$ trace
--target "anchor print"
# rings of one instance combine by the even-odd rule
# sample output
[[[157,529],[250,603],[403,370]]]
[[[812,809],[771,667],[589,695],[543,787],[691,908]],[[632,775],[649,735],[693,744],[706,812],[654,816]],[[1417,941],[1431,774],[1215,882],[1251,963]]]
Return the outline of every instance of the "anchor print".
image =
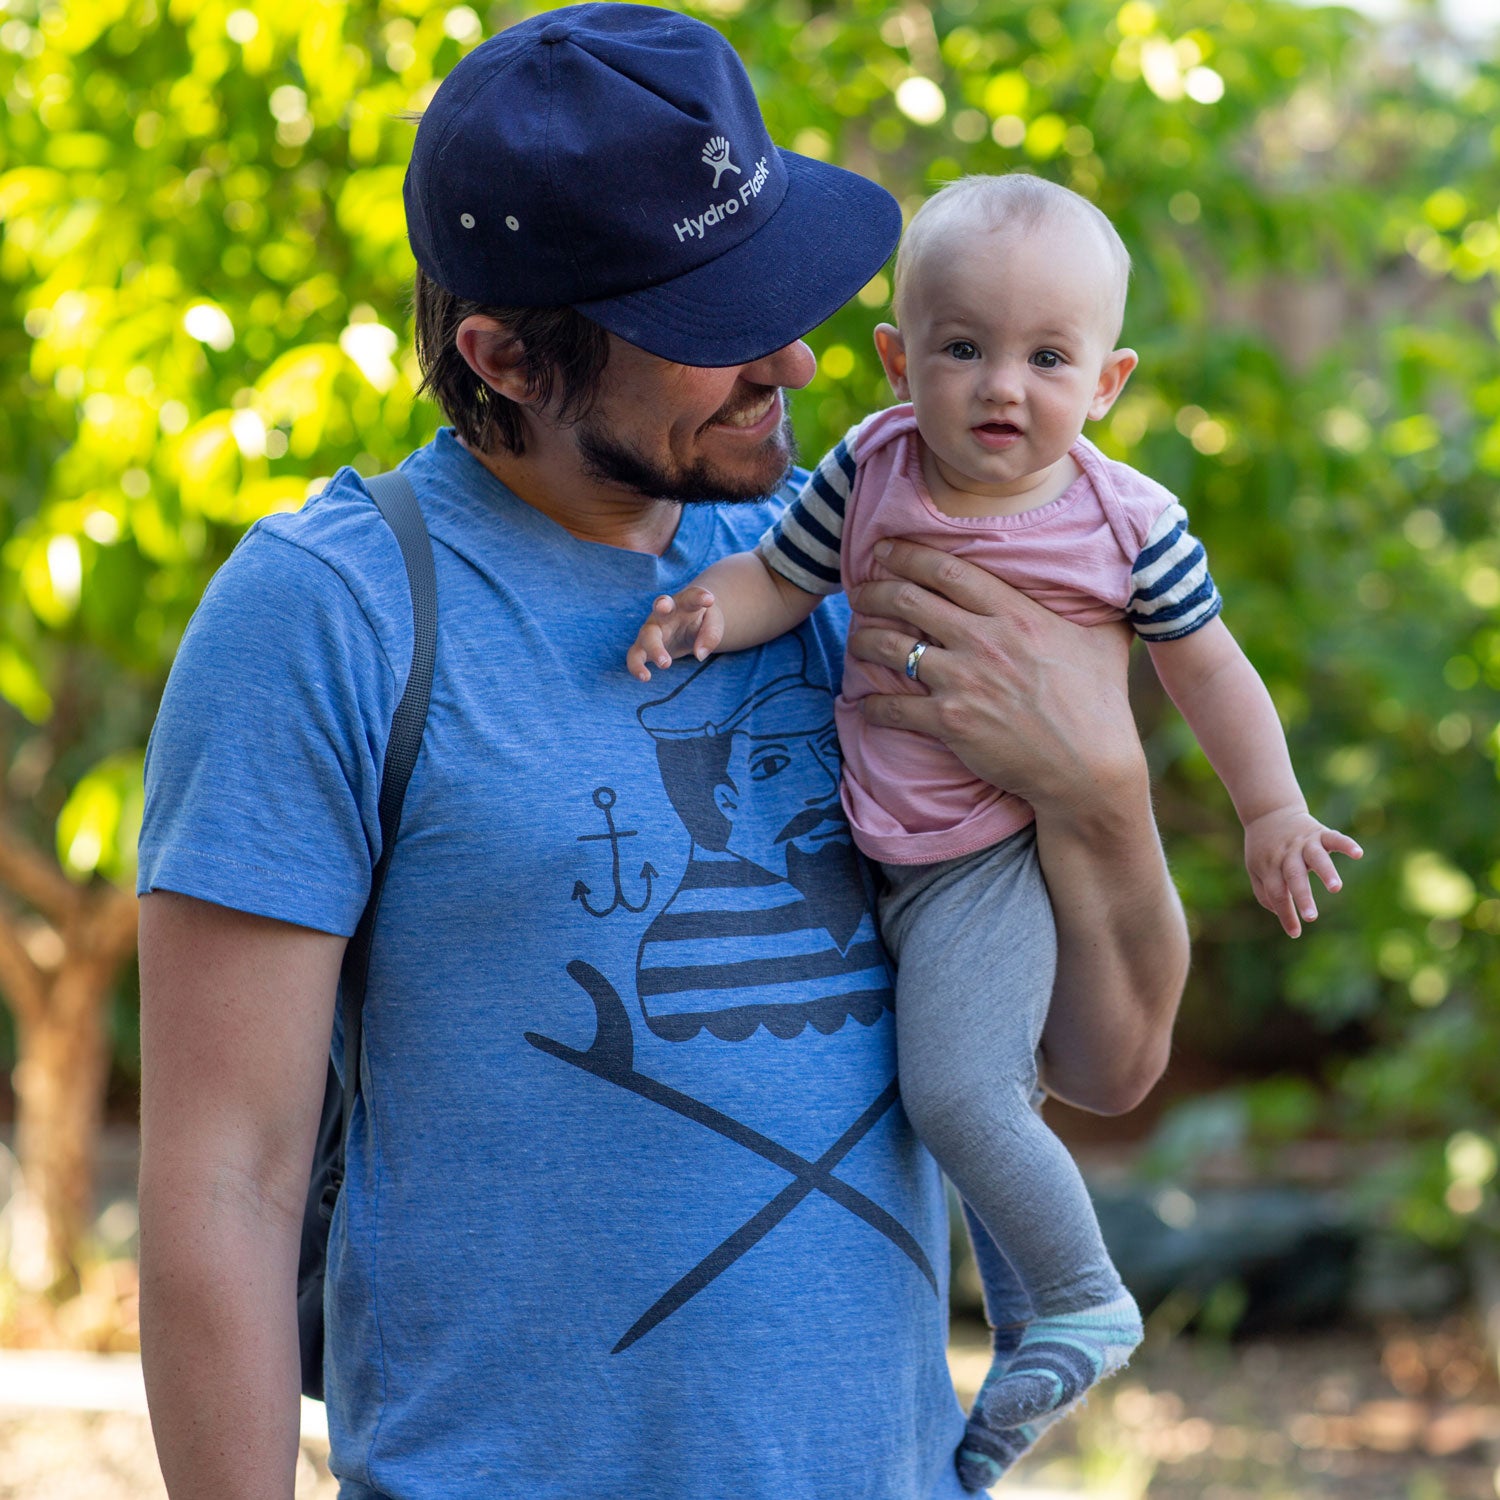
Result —
[[[638,904],[633,904],[627,897],[623,888],[621,874],[620,843],[622,839],[636,836],[636,830],[616,830],[612,810],[617,799],[615,791],[607,786],[600,786],[592,794],[592,801],[604,815],[607,832],[578,836],[578,842],[608,841],[611,849],[612,876],[614,899],[608,907],[597,908],[588,901],[593,889],[582,880],[575,881],[571,899],[578,901],[585,911],[597,918],[604,918],[619,908],[636,915],[645,910],[651,902],[652,883],[659,873],[648,860],[642,864],[638,877],[644,882],[644,894]]]

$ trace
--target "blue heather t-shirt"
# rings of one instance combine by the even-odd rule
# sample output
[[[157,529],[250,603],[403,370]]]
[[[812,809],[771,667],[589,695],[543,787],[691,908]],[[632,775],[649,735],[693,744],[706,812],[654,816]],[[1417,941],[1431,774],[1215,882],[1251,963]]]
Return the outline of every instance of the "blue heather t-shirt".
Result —
[[[434,542],[440,617],[433,699],[377,926],[366,1009],[362,1090],[329,1251],[327,1391],[333,1467],[349,1500],[829,1500],[957,1500],[952,1454],[963,1425],[946,1369],[946,1221],[938,1175],[897,1103],[890,983],[840,806],[833,706],[845,618],[829,605],[779,642],[634,681],[622,658],[653,595],[680,588],[717,556],[750,547],[776,514],[775,503],[688,507],[662,558],[580,541],[514,497],[446,431],[405,462]],[[298,513],[257,524],[213,582],[184,640],[150,745],[139,883],[345,936],[356,926],[379,850],[378,787],[386,740],[412,655],[410,599],[398,548],[355,473],[346,469]]]

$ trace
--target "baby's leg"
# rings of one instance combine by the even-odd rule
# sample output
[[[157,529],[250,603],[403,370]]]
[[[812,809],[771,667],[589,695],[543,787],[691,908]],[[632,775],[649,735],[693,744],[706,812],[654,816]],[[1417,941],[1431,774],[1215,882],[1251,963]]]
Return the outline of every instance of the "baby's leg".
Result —
[[[969,1204],[962,1205],[971,1247],[982,1285],[985,1313],[991,1332],[992,1364],[985,1380],[988,1387],[1005,1370],[1033,1319],[1030,1301],[1010,1264]],[[989,1488],[1029,1450],[1047,1427],[1061,1415],[1060,1411],[1012,1429],[990,1429],[973,1422],[955,1459],[964,1486],[972,1490]],[[976,1401],[976,1411],[983,1413],[983,1402]]]
[[[1031,1317],[1013,1354],[993,1366],[976,1403],[960,1460],[961,1475],[974,1489],[993,1482],[1016,1455],[1016,1432],[1066,1407],[1126,1360],[1142,1335],[1138,1311],[1109,1260],[1083,1182],[1070,1156],[1032,1107],[1036,1056],[1056,966],[1055,928],[1030,829],[976,855],[927,867],[886,867],[887,887],[881,903],[882,933],[897,965],[898,1052],[903,1103],[917,1131],[1001,1249],[1031,1305]]]

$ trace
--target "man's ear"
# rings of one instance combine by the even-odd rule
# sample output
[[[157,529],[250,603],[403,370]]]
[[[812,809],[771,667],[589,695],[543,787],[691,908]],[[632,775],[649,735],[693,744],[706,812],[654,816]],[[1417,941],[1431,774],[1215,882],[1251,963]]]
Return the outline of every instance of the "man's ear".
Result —
[[[910,389],[907,377],[907,358],[902,334],[894,325],[882,323],[875,330],[874,337],[876,348],[893,392],[900,401],[910,400]]]
[[[1088,419],[1099,420],[1107,414],[1123,389],[1130,375],[1138,364],[1138,357],[1135,351],[1128,349],[1116,349],[1107,358],[1101,371],[1094,395],[1088,410]]]
[[[467,364],[483,382],[498,394],[520,405],[534,405],[537,398],[528,381],[522,344],[507,327],[495,319],[480,315],[473,315],[462,320],[455,336],[455,345]]]

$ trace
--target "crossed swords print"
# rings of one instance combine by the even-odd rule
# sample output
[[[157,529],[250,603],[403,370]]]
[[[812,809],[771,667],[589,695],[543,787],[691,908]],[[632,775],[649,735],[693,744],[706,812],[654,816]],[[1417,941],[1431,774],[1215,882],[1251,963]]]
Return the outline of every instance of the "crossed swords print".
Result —
[[[763,1238],[813,1192],[819,1192],[883,1234],[912,1261],[937,1295],[938,1281],[928,1257],[911,1233],[884,1208],[834,1174],[834,1169],[898,1100],[898,1084],[894,1078],[822,1155],[812,1161],[723,1112],[635,1069],[632,1031],[626,1007],[609,981],[588,963],[574,959],[566,970],[591,999],[596,1011],[596,1034],[589,1048],[580,1050],[529,1030],[524,1037],[535,1048],[681,1116],[729,1140],[789,1173],[794,1179],[671,1286],[623,1334],[611,1353],[623,1352],[700,1292]]]

